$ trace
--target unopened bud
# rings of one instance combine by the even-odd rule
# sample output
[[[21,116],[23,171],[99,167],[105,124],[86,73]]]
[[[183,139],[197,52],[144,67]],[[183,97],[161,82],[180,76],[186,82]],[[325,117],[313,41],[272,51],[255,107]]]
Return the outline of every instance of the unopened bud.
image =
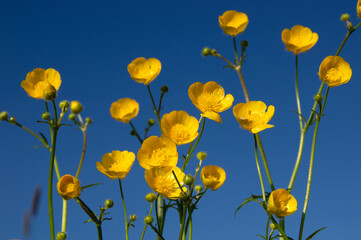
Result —
[[[10,117],[8,121],[12,123],[15,123],[16,122],[16,118],[13,116],[14,117]]]
[[[314,100],[318,102],[320,102],[324,99],[323,98],[322,94],[317,94],[314,96]]]
[[[197,156],[198,159],[203,161],[205,158],[206,160],[207,154],[204,152],[199,152],[198,151]]]
[[[271,229],[275,230],[276,229],[277,229],[276,225],[273,223],[270,224]]]
[[[130,221],[134,221],[133,222],[137,220],[137,216],[133,214],[134,215],[130,215]]]
[[[57,232],[56,239],[59,240],[65,240],[67,238],[67,234],[64,232],[59,232],[58,234]]]
[[[167,93],[169,89],[167,89],[169,88],[165,85],[161,87],[161,91],[163,94]]]
[[[87,117],[85,120],[87,124],[91,124],[93,121],[91,118]]]
[[[4,111],[0,113],[0,121],[7,121],[8,119],[8,113],[5,111]]]
[[[241,45],[244,49],[245,48],[248,46],[248,41],[244,40],[242,42],[241,40]]]
[[[114,204],[114,203],[111,199],[107,199],[106,201],[105,199],[104,206],[107,208],[112,208]]]
[[[144,223],[148,225],[151,225],[153,223],[154,219],[152,216],[149,215],[144,218]]]
[[[205,47],[204,49],[203,47],[202,54],[203,56],[207,56],[212,54],[210,48],[209,47]]]
[[[70,105],[71,107],[71,111],[76,114],[79,114],[83,109],[83,107],[81,103],[77,101],[72,101]]]
[[[59,105],[60,109],[64,112],[67,112],[69,106],[69,102],[65,100],[64,100],[60,102]]]
[[[74,121],[76,119],[76,115],[74,113],[70,113],[72,114],[69,114],[68,118],[70,121]]]
[[[345,21],[345,22],[349,20],[350,19],[350,15],[346,13],[344,14],[342,14],[340,18],[342,20],[340,21]]]
[[[157,198],[155,197],[157,197],[155,193],[149,193],[145,196],[145,200],[151,203],[152,202]]]
[[[194,179],[192,175],[185,175],[183,179],[184,184],[189,185],[187,186],[191,186],[193,183]]]
[[[194,189],[196,192],[201,192],[203,188],[201,185],[196,185]]]
[[[44,84],[43,89],[43,96],[45,100],[50,101],[54,100],[56,98],[57,92],[55,88],[50,82],[46,81]]]
[[[148,123],[149,126],[153,126],[155,124],[155,120],[154,119],[150,119],[149,118]]]
[[[43,120],[50,120],[50,116],[49,112],[44,112],[46,113],[43,113],[41,117],[42,117]]]

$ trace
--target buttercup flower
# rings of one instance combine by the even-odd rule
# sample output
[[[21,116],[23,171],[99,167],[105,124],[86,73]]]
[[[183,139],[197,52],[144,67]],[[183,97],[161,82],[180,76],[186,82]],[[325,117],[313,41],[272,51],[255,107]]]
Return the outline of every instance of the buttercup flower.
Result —
[[[173,168],[169,166],[167,167],[157,167],[145,170],[145,179],[150,188],[151,188],[156,192],[161,194],[165,197],[172,199],[175,199],[179,198],[182,191],[179,186],[171,170],[173,170],[180,184],[185,192],[187,191],[187,187],[183,187],[183,179],[185,175],[180,168],[176,167]]]
[[[199,122],[195,117],[189,116],[187,112],[183,111],[174,111],[168,114],[164,114],[161,120],[161,127],[163,131],[164,135],[170,137],[177,145],[186,144],[194,140],[198,135]]]
[[[161,63],[158,59],[154,58],[149,58],[147,61],[147,59],[143,57],[139,57],[132,61],[128,66],[128,71],[132,79],[139,83],[142,83],[146,85],[150,84],[159,74],[161,70]]]
[[[358,0],[357,7],[357,14],[358,18],[361,18],[361,0]]]
[[[75,197],[79,197],[81,192],[81,189],[79,180],[75,177],[72,176],[68,174],[63,176],[62,176],[57,184],[57,189],[62,198],[66,200],[69,200]]]
[[[282,40],[285,45],[287,50],[292,52],[297,55],[301,52],[305,52],[312,48],[316,43],[318,40],[318,35],[317,33],[313,33],[309,28],[301,26],[302,25],[297,25],[291,28],[291,30],[285,28],[282,32]]]
[[[178,154],[176,144],[168,137],[163,135],[162,137],[152,136],[148,137],[143,143],[142,146],[138,152],[137,157],[140,165],[145,169],[149,169],[155,167],[164,167],[168,166],[175,167],[178,161]]]
[[[247,103],[240,103],[234,106],[233,111],[234,116],[243,129],[249,130],[253,133],[257,133],[265,129],[275,127],[269,124],[268,123],[273,116],[275,110],[274,106],[270,105],[267,110],[266,104],[261,101],[250,101]]]
[[[223,88],[217,83],[213,81],[211,81],[205,84],[198,82],[194,83],[189,87],[188,92],[189,97],[194,105],[202,112],[201,116],[208,118],[222,124],[222,120],[220,117],[219,112],[222,112],[228,109],[232,106],[234,98],[230,93],[225,96],[225,92]]]
[[[349,64],[341,57],[337,56],[327,56],[322,62],[319,68],[319,76],[322,81],[328,84],[329,87],[333,87],[341,85],[346,83],[350,80],[352,75],[352,71]]]
[[[284,189],[277,189],[270,194],[267,207],[267,211],[272,214],[279,218],[287,216],[293,214],[297,209],[297,203],[296,199],[286,190]]]
[[[104,154],[102,158],[102,162],[96,162],[97,169],[102,173],[112,179],[124,179],[129,172],[134,162],[135,158],[135,154],[131,152],[125,151],[120,151],[116,150],[109,153]]]
[[[225,33],[225,34],[230,35],[234,37],[239,34],[243,32],[246,28],[249,22],[248,17],[245,13],[239,12],[233,10],[229,10],[225,12],[224,12],[222,16],[219,16],[219,24]]]
[[[218,188],[222,186],[226,178],[226,174],[224,170],[221,167],[212,165],[207,165],[209,166],[204,166],[201,171],[201,179],[205,187],[205,188],[209,188],[213,190],[217,190]]]
[[[45,70],[41,68],[37,68],[27,74],[26,79],[21,82],[21,87],[28,93],[30,97],[37,99],[44,99],[44,94],[49,96],[49,97],[56,97],[56,91],[60,88],[61,82],[60,74],[54,69],[48,68],[50,69]],[[55,96],[53,92],[55,89]]]
[[[118,121],[124,122],[125,123],[129,123],[129,121],[137,116],[139,111],[139,105],[137,101],[129,98],[118,99],[117,101],[112,103],[110,109],[110,113],[112,117],[113,118]]]

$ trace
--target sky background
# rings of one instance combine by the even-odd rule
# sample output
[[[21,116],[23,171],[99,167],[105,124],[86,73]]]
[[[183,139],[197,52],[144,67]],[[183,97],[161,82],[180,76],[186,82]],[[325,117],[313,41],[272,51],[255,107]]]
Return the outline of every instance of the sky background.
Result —
[[[83,191],[81,197],[96,213],[106,199],[111,198],[116,203],[109,216],[113,219],[103,223],[103,239],[124,239],[123,211],[117,181],[110,180],[96,169],[96,163],[106,153],[116,150],[127,150],[136,153],[140,147],[138,140],[129,135],[130,126],[112,119],[109,112],[111,103],[121,98],[129,97],[138,100],[141,112],[133,122],[139,131],[144,128],[148,119],[155,117],[150,108],[151,104],[146,87],[131,80],[126,67],[136,57],[155,57],[162,62],[162,72],[150,86],[156,99],[160,99],[160,86],[167,85],[170,91],[164,98],[162,113],[183,110],[198,118],[199,113],[187,96],[188,87],[195,82],[216,81],[235,98],[234,104],[244,101],[243,93],[235,71],[221,68],[226,64],[214,57],[203,57],[200,50],[207,45],[231,60],[234,56],[232,38],[224,34],[218,23],[218,18],[225,10],[235,10],[246,13],[249,18],[249,24],[245,32],[237,37],[237,42],[248,39],[247,58],[242,68],[251,100],[261,100],[276,107],[276,112],[270,123],[276,126],[260,133],[276,188],[287,188],[298,150],[299,130],[298,116],[290,110],[296,109],[294,89],[294,55],[286,51],[281,39],[282,30],[298,24],[308,27],[319,35],[319,41],[311,50],[299,56],[299,85],[303,111],[308,115],[313,103],[312,99],[321,84],[317,74],[319,66],[324,58],[335,53],[346,33],[344,23],[339,20],[342,13],[349,13],[355,25],[360,21],[356,17],[356,0],[278,1],[141,1],[0,1],[0,111],[8,111],[10,116],[16,116],[17,121],[36,132],[40,131],[48,136],[48,126],[37,123],[45,109],[43,101],[30,98],[19,84],[33,68],[53,68],[60,72],[62,82],[56,102],[63,100],[79,100],[84,106],[83,117],[91,117],[95,122],[88,127],[88,147],[80,179],[82,185],[103,182],[103,184]],[[352,35],[340,54],[351,66],[353,74],[349,84],[331,89],[319,130],[311,194],[304,232],[305,237],[321,227],[329,227],[317,235],[315,239],[354,239],[359,236],[360,216],[361,159],[359,154],[361,130],[359,120],[361,116],[359,95],[361,88],[361,34],[360,29]],[[205,151],[209,154],[203,165],[218,165],[225,169],[227,178],[223,186],[215,192],[209,190],[199,204],[199,208],[194,214],[193,239],[261,239],[255,234],[264,234],[267,218],[263,209],[256,203],[247,204],[234,218],[234,211],[243,200],[253,194],[261,194],[254,156],[252,134],[240,128],[230,109],[221,114],[223,124],[207,121],[204,134],[196,151]],[[32,220],[30,240],[49,239],[47,204],[47,187],[49,154],[44,148],[31,148],[40,144],[34,137],[16,126],[0,121],[0,162],[0,204],[2,208],[0,222],[0,239],[25,239],[22,235],[23,214],[30,208],[33,192],[38,185],[42,188],[38,215]],[[136,161],[123,183],[128,214],[136,214],[138,218],[130,232],[130,239],[140,239],[149,205],[143,197],[152,190],[145,183],[143,170]],[[82,133],[75,127],[61,127],[56,153],[62,175],[75,174],[81,153]],[[307,134],[303,158],[293,192],[299,204],[298,211],[286,219],[286,231],[292,238],[297,236],[304,200],[313,128]],[[68,239],[97,239],[94,223],[83,224],[88,218],[73,199],[68,208]],[[179,231],[179,222],[175,211],[168,212],[164,235],[165,239],[176,239]],[[56,232],[60,231],[62,201],[55,189],[54,196]],[[192,161],[185,172],[193,175],[196,162]],[[155,234],[148,229],[145,239],[155,239]],[[159,129],[154,126],[149,135],[160,135]],[[187,146],[178,147],[179,154],[186,154]]]

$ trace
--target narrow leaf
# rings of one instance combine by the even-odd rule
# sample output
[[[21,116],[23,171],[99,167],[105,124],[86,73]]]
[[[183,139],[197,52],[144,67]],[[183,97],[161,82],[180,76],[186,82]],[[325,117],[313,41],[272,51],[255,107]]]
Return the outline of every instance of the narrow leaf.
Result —
[[[304,240],[309,240],[313,238],[317,233],[327,228],[328,227],[324,227],[322,228],[321,228],[317,230],[308,237]]]
[[[81,190],[91,187],[102,184],[104,183],[94,183],[96,184],[92,184],[86,185],[81,187]]]
[[[45,136],[40,132],[39,133],[43,139],[46,143],[48,146],[48,142]]]

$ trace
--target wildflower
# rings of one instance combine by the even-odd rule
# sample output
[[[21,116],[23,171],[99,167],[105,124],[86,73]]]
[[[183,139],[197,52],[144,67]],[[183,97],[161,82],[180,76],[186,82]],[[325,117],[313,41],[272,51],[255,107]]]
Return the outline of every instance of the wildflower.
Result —
[[[222,186],[226,178],[226,174],[225,171],[221,167],[213,165],[207,165],[209,166],[204,166],[201,171],[201,179],[206,189],[210,188],[211,189],[214,191],[215,190]]]
[[[297,55],[301,52],[305,52],[309,50],[315,45],[318,40],[318,35],[317,33],[313,33],[309,28],[301,26],[302,25],[297,25],[291,28],[291,30],[285,28],[282,32],[282,40],[285,45],[287,50],[292,52]]]
[[[120,151],[116,150],[109,153],[104,154],[102,158],[102,162],[96,162],[97,168],[100,172],[112,179],[124,179],[129,172],[134,162],[135,158],[135,154],[131,152],[125,151]]]
[[[75,114],[79,114],[83,109],[83,107],[81,103],[77,101],[72,101],[70,105],[71,111],[71,112]]]
[[[170,137],[177,145],[186,144],[193,141],[198,135],[199,122],[195,117],[189,116],[187,112],[183,111],[174,111],[168,114],[164,114],[161,120],[161,127],[163,131],[164,135]]]
[[[132,79],[139,83],[142,83],[146,85],[150,84],[159,74],[161,70],[161,63],[158,59],[154,58],[149,58],[147,61],[147,59],[143,57],[139,57],[132,61],[128,66],[128,71]]]
[[[26,79],[21,82],[21,87],[28,93],[30,97],[37,99],[44,99],[44,93],[50,97],[54,96],[54,90],[56,97],[56,92],[59,88],[61,84],[60,74],[54,69],[48,68],[50,69],[45,70],[41,68],[37,68],[27,74]]]
[[[75,177],[72,176],[68,174],[63,176],[62,176],[57,184],[57,189],[62,198],[66,200],[69,200],[75,197],[79,197],[81,192],[81,189],[79,180]]]
[[[139,105],[137,101],[129,98],[118,99],[117,101],[112,103],[110,109],[110,113],[112,117],[113,118],[118,121],[124,122],[125,123],[129,123],[129,121],[137,116],[139,111]]]
[[[352,75],[352,71],[349,64],[341,57],[337,56],[327,56],[322,62],[319,68],[319,76],[322,81],[328,84],[329,87],[333,87],[341,85],[346,83],[350,80]]]
[[[297,209],[297,202],[296,200],[287,190],[283,189],[279,189],[272,191],[272,192],[269,197],[268,201],[267,210],[270,214],[273,214],[279,218],[287,216],[293,214]]]
[[[188,92],[189,97],[194,105],[202,112],[201,116],[208,118],[222,124],[222,120],[219,113],[224,111],[228,109],[232,106],[234,98],[230,93],[225,96],[224,90],[217,82],[211,81],[205,84],[198,82],[194,83],[189,87]]]
[[[273,116],[275,110],[274,106],[270,105],[267,110],[266,104],[261,101],[251,101],[247,103],[240,103],[234,106],[233,111],[234,116],[243,129],[249,130],[253,133],[257,133],[265,129],[274,127],[273,125],[267,124]]]
[[[227,10],[229,11],[224,12],[222,16],[219,16],[219,24],[225,33],[225,34],[230,35],[234,37],[239,34],[243,33],[247,26],[249,21],[248,17],[245,13],[239,12],[232,10]]]

